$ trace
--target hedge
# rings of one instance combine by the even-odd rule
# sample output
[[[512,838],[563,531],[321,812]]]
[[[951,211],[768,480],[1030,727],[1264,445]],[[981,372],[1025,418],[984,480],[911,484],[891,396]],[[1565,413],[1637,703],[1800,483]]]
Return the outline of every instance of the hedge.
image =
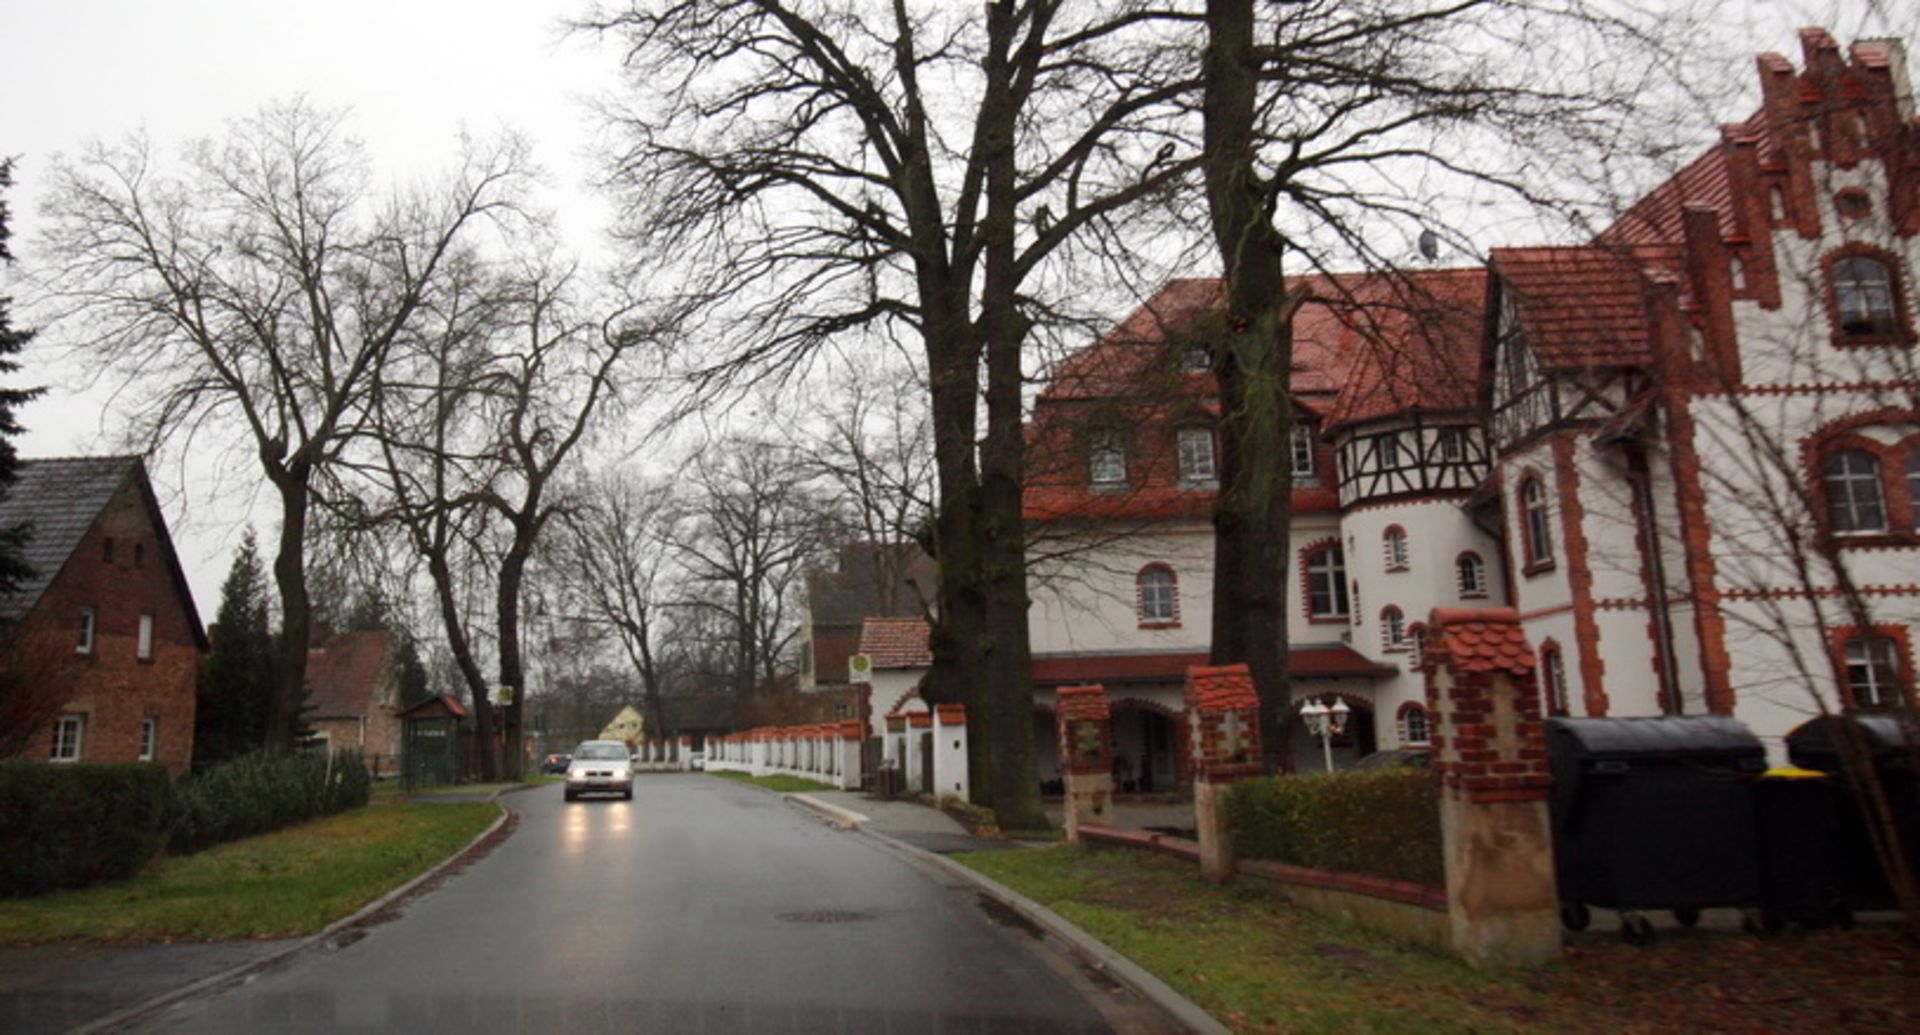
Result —
[[[1239,857],[1270,860],[1317,869],[1403,880],[1434,888],[1444,884],[1438,801],[1431,772],[1410,769],[1307,775],[1288,775],[1242,781],[1231,786],[1225,802],[1234,850]]]
[[[64,763],[0,761],[0,897],[27,896],[127,877],[139,871],[163,849],[177,814],[177,795],[166,767],[148,763]]]
[[[298,753],[284,756],[248,755],[226,762],[192,778],[180,787],[180,819],[175,829],[172,850],[187,854],[235,839],[272,831],[288,825],[367,804],[371,782],[358,752],[344,752],[330,757],[320,753]]]

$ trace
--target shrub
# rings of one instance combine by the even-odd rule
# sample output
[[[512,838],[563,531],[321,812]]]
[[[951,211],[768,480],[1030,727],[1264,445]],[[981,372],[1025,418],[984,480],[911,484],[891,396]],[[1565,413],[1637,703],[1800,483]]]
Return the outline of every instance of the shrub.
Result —
[[[27,896],[131,876],[157,855],[165,844],[177,811],[175,789],[164,766],[146,763],[102,763],[56,764],[12,761],[0,763],[0,896]]]
[[[1323,870],[1398,879],[1428,886],[1444,884],[1438,805],[1433,775],[1425,770],[1404,769],[1312,775],[1288,775],[1244,781],[1231,786],[1225,803],[1235,853],[1243,858],[1271,860]]]
[[[174,833],[173,850],[186,853],[367,804],[371,781],[357,752],[344,752],[332,757],[314,752],[280,756],[253,754],[227,762],[190,779],[180,790],[180,820]]]

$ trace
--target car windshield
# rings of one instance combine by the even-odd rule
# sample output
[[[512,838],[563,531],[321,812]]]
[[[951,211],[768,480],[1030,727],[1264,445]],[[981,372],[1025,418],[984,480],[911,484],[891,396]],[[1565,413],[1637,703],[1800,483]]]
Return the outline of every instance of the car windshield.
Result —
[[[575,759],[600,760],[624,760],[629,758],[628,752],[623,746],[615,744],[583,744],[574,752]]]

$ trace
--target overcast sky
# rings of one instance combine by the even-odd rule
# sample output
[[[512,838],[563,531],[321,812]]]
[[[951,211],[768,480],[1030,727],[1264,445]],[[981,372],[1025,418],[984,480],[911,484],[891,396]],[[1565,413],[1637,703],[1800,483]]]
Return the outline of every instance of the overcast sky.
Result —
[[[380,174],[398,179],[433,172],[451,159],[458,131],[511,127],[529,138],[551,181],[547,198],[574,248],[592,251],[607,211],[586,191],[590,124],[580,100],[612,85],[612,54],[562,36],[558,20],[583,8],[583,0],[337,0],[321,4],[250,0],[0,0],[0,155],[15,156],[15,253],[31,263],[39,178],[57,152],[73,152],[87,138],[115,139],[144,126],[165,154],[185,140],[219,134],[227,121],[249,114],[267,100],[305,94],[318,106],[351,108],[351,130],[364,140]],[[257,471],[235,469],[219,491],[204,471],[173,466],[154,471],[203,617],[210,619],[238,531],[251,518],[243,490],[258,483]],[[49,385],[49,395],[21,415],[30,430],[19,446],[27,457],[106,452],[118,445],[106,398],[72,391],[73,376],[31,356],[23,381]],[[1870,0],[1812,4],[1796,0],[1727,0],[1723,30],[1747,40],[1744,54],[1729,55],[1730,69],[1751,67],[1751,53],[1771,49],[1799,58],[1791,27],[1823,18],[1845,40],[1878,5]],[[1703,137],[1717,123],[1745,117],[1750,100],[1743,96],[1702,117]],[[272,535],[271,514],[262,506],[251,515],[263,536]]]

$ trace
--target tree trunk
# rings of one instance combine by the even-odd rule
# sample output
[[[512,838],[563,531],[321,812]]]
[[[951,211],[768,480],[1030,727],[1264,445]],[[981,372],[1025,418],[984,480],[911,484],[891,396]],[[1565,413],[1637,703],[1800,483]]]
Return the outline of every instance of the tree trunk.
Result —
[[[526,693],[520,637],[520,597],[526,565],[531,553],[534,532],[524,527],[524,522],[516,525],[514,540],[501,562],[497,585],[496,612],[499,647],[499,686],[511,688],[511,699],[504,710],[501,778],[512,781],[521,780],[524,768],[524,749],[521,742],[521,723]],[[538,509],[538,493],[531,497],[530,508]]]
[[[1243,662],[1249,666],[1260,698],[1260,728],[1266,770],[1284,767],[1283,721],[1288,709],[1286,574],[1291,507],[1290,420],[1291,314],[1297,303],[1287,292],[1281,261],[1285,242],[1272,225],[1271,193],[1263,188],[1255,168],[1255,127],[1259,61],[1254,51],[1255,18],[1253,0],[1208,0],[1204,129],[1207,153],[1204,171],[1213,231],[1222,258],[1226,322],[1212,355],[1222,406],[1220,484],[1214,515],[1216,554],[1211,660],[1216,664]]]
[[[979,328],[986,352],[987,430],[981,456],[984,557],[986,561],[986,629],[991,648],[986,657],[988,703],[986,736],[991,745],[990,803],[1002,828],[1037,829],[1047,826],[1033,769],[1033,710],[1023,514],[1024,456],[1022,349],[1027,327],[1016,302],[1019,279],[1014,235],[1016,199],[1014,157],[1016,107],[1012,98],[1011,47],[1019,23],[1014,3],[1002,0],[989,7],[985,94],[982,111],[986,213],[982,225],[985,263]]]
[[[269,714],[265,748],[271,754],[283,754],[292,750],[306,696],[305,674],[312,631],[312,614],[304,570],[304,550],[310,493],[308,483],[312,468],[304,462],[297,462],[277,469],[270,464],[268,473],[282,501],[282,523],[273,569],[282,609],[282,631],[278,646],[280,657]]]
[[[473,656],[470,641],[466,635],[453,589],[452,577],[445,555],[445,548],[441,547],[428,553],[428,564],[448,641],[449,650],[467,685],[474,704],[475,723],[480,745],[481,774],[483,781],[492,782],[498,778],[499,767],[494,749],[495,719],[486,681]]]

